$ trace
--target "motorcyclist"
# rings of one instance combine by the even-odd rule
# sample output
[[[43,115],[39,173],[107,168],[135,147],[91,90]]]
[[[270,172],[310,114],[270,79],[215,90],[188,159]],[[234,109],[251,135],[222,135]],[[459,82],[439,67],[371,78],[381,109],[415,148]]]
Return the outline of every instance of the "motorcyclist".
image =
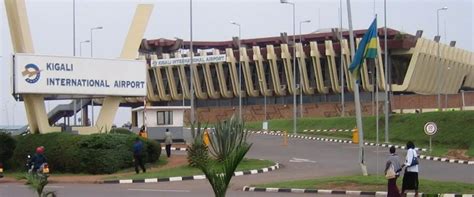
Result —
[[[34,156],[32,157],[31,162],[32,168],[32,172],[38,172],[42,170],[43,170],[44,165],[47,161],[46,157],[44,155],[45,148],[42,146],[40,146],[36,148],[36,152]]]

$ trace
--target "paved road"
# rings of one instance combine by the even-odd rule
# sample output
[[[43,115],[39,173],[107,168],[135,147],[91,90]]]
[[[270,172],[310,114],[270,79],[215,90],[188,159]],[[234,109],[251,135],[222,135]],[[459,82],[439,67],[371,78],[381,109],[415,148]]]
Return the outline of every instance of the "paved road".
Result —
[[[358,155],[358,145],[295,139],[289,139],[289,146],[281,146],[282,138],[277,136],[252,135],[250,140],[254,144],[247,156],[253,158],[269,159],[281,163],[283,167],[276,171],[263,174],[236,177],[232,180],[228,195],[229,196],[331,196],[329,195],[268,193],[243,192],[239,190],[246,185],[285,180],[305,179],[328,176],[360,174],[360,168],[357,163]],[[48,189],[57,191],[60,196],[76,197],[85,196],[134,196],[138,197],[153,196],[213,196],[211,186],[204,180],[190,181],[150,184],[131,184],[111,185],[89,184],[54,184]],[[434,161],[420,160],[420,177],[426,179],[465,182],[474,184],[474,166],[462,164],[450,164]],[[0,185],[0,197],[19,196],[32,196],[32,191],[20,184],[9,183]],[[367,165],[370,174],[377,174],[377,147],[366,147]],[[378,153],[378,170],[381,174],[382,169],[388,149],[380,147]],[[405,150],[399,154],[404,157]]]
[[[276,173],[269,173],[274,176],[281,175],[288,179],[311,178],[324,176],[347,175],[356,174],[360,173],[360,168],[358,164],[358,145],[299,139],[289,139],[289,145],[286,147],[281,145],[282,137],[263,135],[252,135],[251,141],[255,142],[247,157],[273,160],[283,164],[286,167]],[[474,184],[474,166],[463,164],[451,164],[443,162],[426,160],[420,160],[420,178],[436,180],[465,182]],[[381,175],[385,164],[385,160],[388,154],[388,148],[379,147],[377,152],[377,147],[365,146],[366,158],[366,162],[369,174],[377,174],[377,165],[378,171]],[[288,162],[293,158],[301,158],[316,161],[316,163],[300,163]],[[396,150],[403,160],[406,153],[405,150]]]

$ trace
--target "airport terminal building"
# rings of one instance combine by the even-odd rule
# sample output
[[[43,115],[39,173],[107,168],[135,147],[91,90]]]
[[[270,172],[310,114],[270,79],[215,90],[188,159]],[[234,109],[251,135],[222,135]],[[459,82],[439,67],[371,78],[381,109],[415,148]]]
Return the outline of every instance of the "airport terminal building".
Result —
[[[345,113],[352,116],[355,112],[353,102],[353,78],[347,68],[351,61],[348,31],[343,31],[341,40],[337,29],[296,36],[296,78],[293,78],[293,60],[292,37],[283,32],[279,37],[253,38],[241,40],[240,47],[238,38],[228,41],[194,41],[193,46],[195,56],[204,56],[226,54],[225,62],[203,64],[163,66],[152,65],[153,60],[188,57],[190,42],[181,40],[158,39],[152,40],[143,40],[139,50],[140,58],[146,58],[148,65],[148,101],[155,105],[175,106],[189,105],[190,93],[190,69],[194,69],[193,80],[197,110],[197,119],[206,122],[213,122],[224,117],[230,117],[239,106],[238,75],[239,62],[242,69],[242,93],[243,117],[248,121],[264,119],[263,104],[267,103],[268,119],[292,117],[293,94],[295,90],[298,97],[298,114],[304,116],[338,116],[342,114],[341,91],[345,91]],[[378,56],[374,62],[364,63],[361,70],[361,96],[364,114],[371,114],[375,110],[372,103],[377,87],[380,94],[379,102],[383,100],[386,83],[390,82],[390,104],[392,111],[437,109],[437,94],[441,92],[443,106],[451,108],[474,105],[474,94],[468,91],[474,89],[474,53],[456,47],[453,40],[449,45],[430,40],[422,37],[422,31],[418,31],[415,36],[392,29],[387,29],[388,65],[389,80],[385,79],[384,58],[384,30],[378,28],[379,42]],[[355,30],[354,34],[357,45],[366,30]],[[383,102],[380,102],[378,109],[383,111]],[[344,76],[344,90],[340,85]],[[134,99],[127,99],[130,104],[135,102]],[[296,89],[291,85],[296,80]]]

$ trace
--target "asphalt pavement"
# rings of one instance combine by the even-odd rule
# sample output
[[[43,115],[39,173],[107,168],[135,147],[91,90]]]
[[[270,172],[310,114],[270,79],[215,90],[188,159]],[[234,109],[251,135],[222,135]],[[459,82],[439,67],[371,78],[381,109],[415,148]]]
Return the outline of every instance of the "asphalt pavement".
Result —
[[[321,177],[351,175],[360,174],[360,168],[358,164],[358,144],[347,144],[300,139],[288,139],[288,145],[284,147],[282,137],[278,136],[258,135],[253,134],[249,140],[254,144],[246,157],[272,160],[281,164],[282,168],[275,171],[261,174],[233,177],[227,196],[332,196],[329,195],[278,193],[245,192],[241,191],[243,186],[278,181],[309,179]],[[207,180],[197,180],[195,181],[169,182],[145,184],[52,184],[46,189],[56,191],[59,196],[77,197],[88,196],[102,196],[106,197],[127,196],[145,197],[150,196],[191,196],[195,197],[213,196],[212,190]],[[420,179],[464,182],[474,184],[474,165],[452,164],[438,161],[420,160]],[[366,162],[369,174],[382,174],[389,148],[377,147],[365,147]],[[0,188],[0,197],[21,196],[33,196],[33,192],[24,185],[17,183],[1,183]],[[397,150],[401,158],[405,157],[406,151],[402,150]]]

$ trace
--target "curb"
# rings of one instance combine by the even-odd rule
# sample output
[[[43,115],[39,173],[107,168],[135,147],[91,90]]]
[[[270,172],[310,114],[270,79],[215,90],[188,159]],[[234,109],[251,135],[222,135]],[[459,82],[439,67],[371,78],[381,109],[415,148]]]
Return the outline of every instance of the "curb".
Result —
[[[321,141],[325,141],[343,143],[353,143],[352,140],[344,140],[327,138],[319,137],[313,137],[309,136],[297,135],[289,134],[288,137],[294,138],[305,139],[309,139]],[[406,147],[401,145],[385,144],[381,144],[371,143],[365,142],[364,145],[369,146],[373,146],[388,147],[393,146],[398,149],[406,149]],[[283,136],[282,132],[280,131],[249,131],[247,132],[258,134],[263,134],[272,135]],[[424,148],[415,148],[416,151],[420,151],[425,152],[429,150],[425,148]]]
[[[423,155],[419,155],[420,159],[436,161],[451,163],[463,164],[470,165],[474,165],[474,161],[461,160],[438,157]],[[301,139],[305,139],[321,141],[330,142],[343,143],[347,143],[352,144],[352,140],[348,140],[334,139],[328,138],[316,137],[297,135],[290,134],[288,137]],[[280,131],[247,131],[253,134],[259,134],[270,135],[283,136],[282,132]],[[406,147],[405,146],[386,144],[384,144],[368,143],[367,142],[363,144],[369,146],[373,146],[388,147],[393,146],[398,149],[405,149]],[[420,151],[427,151],[427,149],[425,148],[415,148],[415,150]]]
[[[310,130],[303,130],[304,133],[309,132],[349,132],[353,129],[315,129],[317,130],[312,129]]]
[[[270,192],[293,193],[307,193],[328,194],[351,195],[360,195],[383,196],[387,196],[387,192],[383,191],[369,192],[365,191],[337,190],[312,189],[304,189],[282,188],[263,188],[244,186],[242,191],[253,192]],[[429,194],[419,193],[419,196],[432,196],[455,197],[473,197],[474,195],[472,194]],[[415,196],[415,193],[407,193],[407,196]]]
[[[169,182],[183,181],[190,180],[201,180],[206,179],[206,175],[195,175],[193,176],[172,177],[164,178],[157,178],[137,179],[133,179],[111,180],[107,180],[100,182],[103,184],[120,184],[141,183],[148,183]],[[280,168],[280,164],[276,163],[275,165],[268,167],[264,168],[245,171],[240,171],[234,172],[234,176],[239,176],[250,175],[269,172]]]
[[[420,155],[419,158],[426,160],[438,161],[443,162],[452,163],[465,164],[470,165],[474,165],[474,161],[461,160],[455,159],[444,158],[431,156],[424,155]]]
[[[174,151],[188,151],[188,148],[178,147],[171,147],[171,150]],[[162,147],[161,150],[165,150],[165,147]]]

